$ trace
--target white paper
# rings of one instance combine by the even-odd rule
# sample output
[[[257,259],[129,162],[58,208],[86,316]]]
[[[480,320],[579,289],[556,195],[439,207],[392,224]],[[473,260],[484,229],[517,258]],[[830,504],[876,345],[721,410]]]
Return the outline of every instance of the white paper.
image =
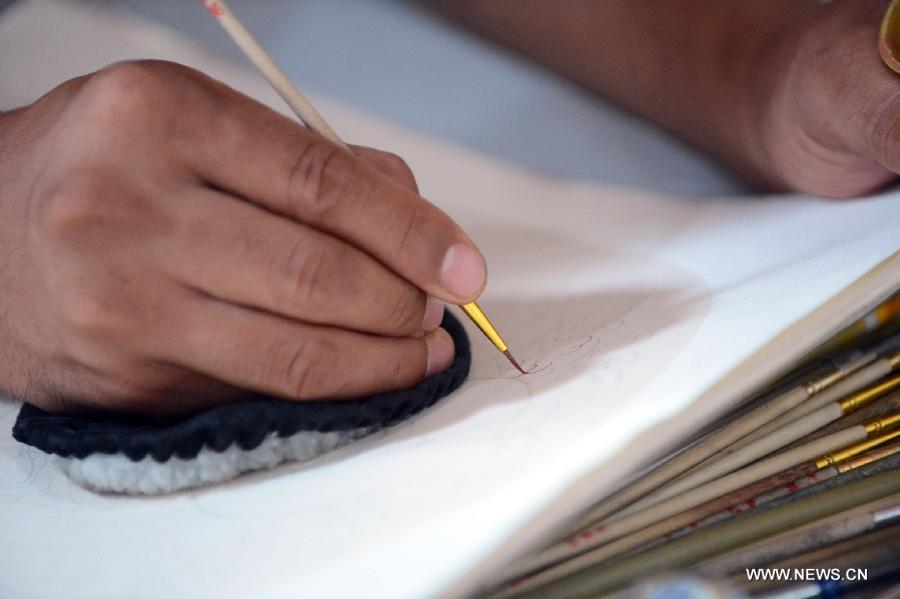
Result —
[[[43,453],[17,444],[9,434],[18,406],[0,402],[0,596],[31,597],[285,597],[414,596],[470,593],[504,562],[528,548],[566,517],[713,416],[827,336],[836,326],[900,284],[896,258],[862,283],[828,301],[898,249],[900,198],[894,194],[848,203],[794,197],[692,200],[542,178],[316,99],[326,117],[348,141],[384,147],[409,159],[424,193],[462,224],[482,248],[490,266],[490,284],[481,304],[524,363],[538,362],[541,372],[519,377],[471,326],[474,366],[466,386],[433,409],[393,430],[305,465],[290,465],[214,488],[156,498],[121,498],[96,495],[72,485]],[[213,59],[189,43],[151,25],[65,3],[34,0],[0,22],[0,108],[28,101],[65,79],[126,57],[160,57],[194,65],[283,111],[278,99],[252,70]]]

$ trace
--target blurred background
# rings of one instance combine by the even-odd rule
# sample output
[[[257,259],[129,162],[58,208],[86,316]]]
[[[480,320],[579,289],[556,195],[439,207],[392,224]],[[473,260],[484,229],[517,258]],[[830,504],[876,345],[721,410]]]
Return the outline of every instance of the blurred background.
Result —
[[[550,175],[639,188],[662,193],[693,196],[730,195],[748,192],[719,165],[673,138],[550,72],[451,24],[421,3],[393,0],[230,0],[229,5],[302,89],[322,95],[420,131]],[[241,62],[247,61],[196,0],[76,0],[102,8],[127,9],[173,28],[197,40],[219,55]],[[30,0],[0,0],[0,7],[13,5]]]

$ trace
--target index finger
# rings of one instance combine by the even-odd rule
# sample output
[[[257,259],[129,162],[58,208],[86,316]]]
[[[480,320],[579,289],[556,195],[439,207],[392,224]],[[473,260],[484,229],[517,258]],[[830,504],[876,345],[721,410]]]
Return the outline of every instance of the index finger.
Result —
[[[474,243],[456,223],[438,208],[363,160],[297,123],[230,89],[223,89],[226,101],[211,102],[210,110],[214,109],[207,133],[192,149],[188,162],[196,173],[211,184],[271,210],[336,236],[366,251],[398,274],[432,295],[453,303],[464,303],[475,300],[485,285],[486,271],[484,260]]]

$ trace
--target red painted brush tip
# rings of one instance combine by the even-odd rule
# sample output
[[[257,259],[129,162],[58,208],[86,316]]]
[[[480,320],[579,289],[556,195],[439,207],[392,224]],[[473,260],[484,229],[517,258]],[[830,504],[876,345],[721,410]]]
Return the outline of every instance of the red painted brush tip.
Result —
[[[503,351],[503,353],[514,367],[523,374],[528,374],[531,372],[524,370],[513,356],[509,350]]]

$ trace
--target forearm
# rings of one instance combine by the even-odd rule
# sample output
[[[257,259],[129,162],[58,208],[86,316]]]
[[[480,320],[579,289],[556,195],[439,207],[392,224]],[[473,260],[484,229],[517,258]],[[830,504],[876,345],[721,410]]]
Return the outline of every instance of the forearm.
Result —
[[[12,140],[13,134],[13,123],[17,116],[23,109],[16,109],[14,110],[0,110],[0,163],[5,163],[15,159],[15,153]],[[10,187],[7,180],[0,182],[0,210],[3,206],[4,196],[1,189]]]
[[[6,132],[8,128],[10,113],[7,111],[0,110],[0,159],[2,159],[7,143],[7,137]]]
[[[754,182],[779,187],[781,183],[771,178],[763,135],[766,104],[779,71],[790,58],[793,25],[813,17],[819,6],[811,1],[757,0],[753,2],[694,0],[671,1],[595,0],[563,0],[555,3],[542,0],[441,0],[442,10],[491,38],[532,57],[569,78],[665,128],[722,159]]]

